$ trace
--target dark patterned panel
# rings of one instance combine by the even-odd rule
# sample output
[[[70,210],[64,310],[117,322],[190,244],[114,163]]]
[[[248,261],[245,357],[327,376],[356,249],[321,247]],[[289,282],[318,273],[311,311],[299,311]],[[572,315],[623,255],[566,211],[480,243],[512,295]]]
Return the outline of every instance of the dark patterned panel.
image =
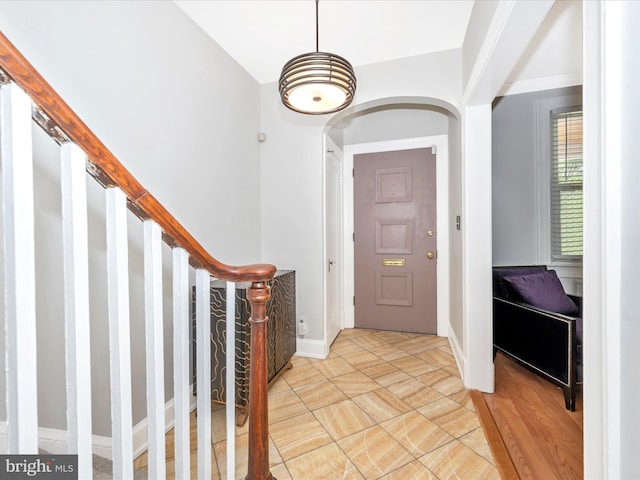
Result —
[[[226,292],[225,288],[211,287],[211,324],[212,328],[211,341],[212,350],[211,369],[211,389],[213,401],[225,402],[226,368]],[[245,406],[248,402],[248,390],[250,338],[250,330],[247,313],[249,309],[248,301],[242,290],[236,290],[235,332],[236,336],[235,350],[236,386],[236,404]]]
[[[225,282],[214,281],[210,290],[211,338],[211,400],[215,402],[224,403],[226,395],[225,391],[226,375],[226,287],[215,285],[223,285]],[[249,304],[243,290],[236,290],[236,310],[235,314],[236,338],[235,354],[236,360],[236,404],[243,407],[248,404],[250,348],[250,329],[248,319]],[[192,307],[192,340],[194,352],[193,357],[193,365],[194,375],[193,379],[194,389],[192,393],[196,393],[196,350],[195,334],[196,330],[195,307],[195,290],[194,288]]]
[[[274,375],[280,371],[289,361],[291,357],[296,351],[296,330],[295,275],[295,271],[290,271],[277,277],[274,281],[271,292],[272,300],[270,306],[271,312],[267,311],[270,318],[276,320],[268,324],[273,332],[274,337],[271,343],[275,358],[274,371]]]
[[[267,304],[267,315],[269,319],[267,326],[267,351],[268,375],[269,381],[287,364],[296,350],[295,271],[278,271],[271,285],[271,296]],[[220,403],[225,402],[226,365],[226,282],[214,281],[211,284],[211,356],[211,389],[212,401]],[[248,406],[250,358],[250,325],[249,318],[250,306],[246,294],[247,283],[237,283],[235,296],[236,306],[235,320],[236,340],[235,350],[236,366],[236,405],[243,407]],[[194,395],[195,393],[195,308],[192,308],[192,319],[194,351]],[[195,305],[195,290],[194,288],[192,307]]]

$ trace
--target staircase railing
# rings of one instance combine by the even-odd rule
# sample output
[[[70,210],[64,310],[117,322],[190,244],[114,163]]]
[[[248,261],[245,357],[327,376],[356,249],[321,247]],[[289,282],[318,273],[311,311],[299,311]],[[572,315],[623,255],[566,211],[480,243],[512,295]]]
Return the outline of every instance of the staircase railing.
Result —
[[[227,295],[235,295],[235,281],[251,282],[247,296],[252,307],[251,329],[248,480],[272,479],[269,469],[268,436],[265,302],[270,298],[268,281],[272,279],[276,268],[267,264],[231,266],[219,262],[141,185],[5,37],[0,33],[1,154],[5,280],[7,427],[8,454],[38,454],[38,429],[36,325],[34,211],[31,122],[35,121],[60,145],[64,268],[68,453],[78,454],[78,478],[92,478],[92,446],[88,271],[86,171],[106,189],[106,213],[110,370],[112,412],[113,478],[133,478],[127,232],[126,209],[132,211],[144,224],[145,321],[147,369],[147,404],[150,478],[165,478],[165,449],[161,241],[173,248],[173,277],[175,448],[176,478],[190,478],[189,406],[190,370],[189,361],[190,303],[189,266],[195,269],[198,439],[198,478],[211,479],[211,444],[209,283],[212,276],[227,281]],[[227,389],[227,479],[234,478],[234,388]],[[233,327],[227,327],[227,385],[235,384]],[[227,325],[234,324],[233,302],[228,302]]]

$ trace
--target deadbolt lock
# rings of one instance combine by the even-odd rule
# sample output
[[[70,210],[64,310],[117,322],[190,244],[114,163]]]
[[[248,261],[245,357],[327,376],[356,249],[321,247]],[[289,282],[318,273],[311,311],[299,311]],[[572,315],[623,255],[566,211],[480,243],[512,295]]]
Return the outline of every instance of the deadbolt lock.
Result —
[[[433,259],[435,255],[434,254],[432,251],[429,251],[426,256],[427,256],[428,259]]]

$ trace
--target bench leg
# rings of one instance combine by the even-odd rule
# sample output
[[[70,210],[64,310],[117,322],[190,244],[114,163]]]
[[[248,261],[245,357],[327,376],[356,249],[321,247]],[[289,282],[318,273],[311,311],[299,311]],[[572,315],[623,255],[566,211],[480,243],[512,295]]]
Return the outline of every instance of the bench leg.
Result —
[[[575,411],[576,397],[576,393],[575,388],[565,387],[563,387],[563,391],[564,395],[566,409],[571,411]]]

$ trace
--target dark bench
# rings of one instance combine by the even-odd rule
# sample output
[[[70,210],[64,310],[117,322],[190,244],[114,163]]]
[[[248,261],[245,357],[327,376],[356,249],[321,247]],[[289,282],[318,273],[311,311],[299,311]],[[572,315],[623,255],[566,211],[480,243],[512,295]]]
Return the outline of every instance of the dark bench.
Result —
[[[582,382],[582,360],[581,355],[582,333],[582,298],[571,295],[567,296],[576,304],[577,312],[571,315],[558,313],[526,303],[511,288],[509,281],[503,281],[504,277],[512,277],[547,272],[547,266],[493,267],[493,326],[494,358],[498,350],[540,376],[563,388],[566,408],[575,412],[576,385]]]

